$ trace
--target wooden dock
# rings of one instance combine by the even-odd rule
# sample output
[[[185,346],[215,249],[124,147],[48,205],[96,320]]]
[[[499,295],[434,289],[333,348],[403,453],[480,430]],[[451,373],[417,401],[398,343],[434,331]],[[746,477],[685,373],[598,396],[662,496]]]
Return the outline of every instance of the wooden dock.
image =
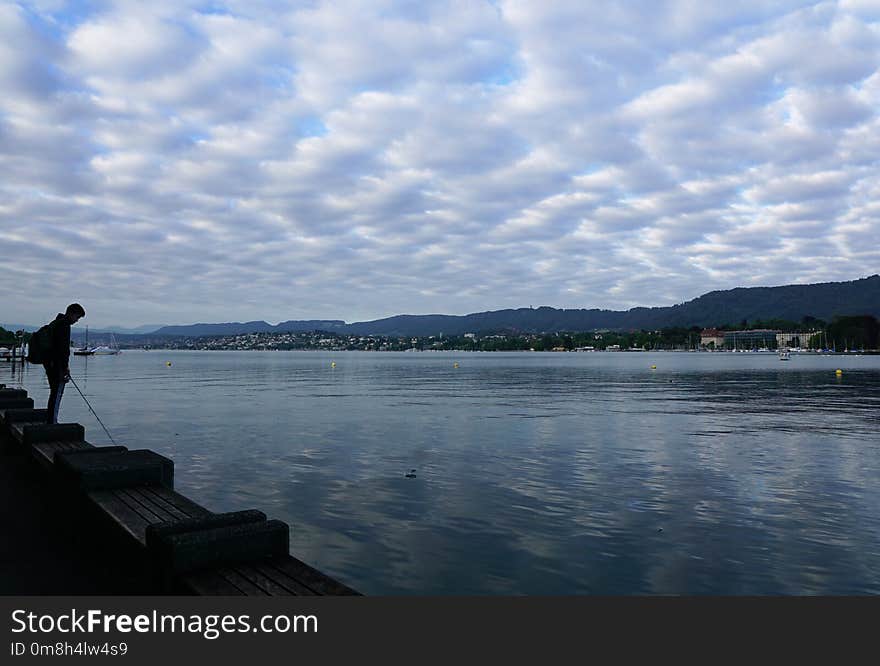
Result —
[[[95,447],[85,440],[85,429],[77,423],[47,425],[47,410],[35,409],[25,390],[0,386],[0,444],[22,454],[38,467],[48,493],[56,494],[63,519],[109,548],[118,549],[134,567],[142,567],[155,594],[304,596],[308,595],[355,595],[359,593],[290,555],[288,525],[257,510],[215,513],[174,490],[174,462],[150,450],[131,450],[124,446]]]

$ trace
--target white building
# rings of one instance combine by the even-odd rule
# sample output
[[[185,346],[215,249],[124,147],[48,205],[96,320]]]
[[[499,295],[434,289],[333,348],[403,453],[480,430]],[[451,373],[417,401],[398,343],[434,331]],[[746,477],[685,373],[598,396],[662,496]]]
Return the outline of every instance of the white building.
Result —
[[[776,337],[777,347],[809,347],[811,341],[814,337],[818,336],[822,333],[818,331],[811,331],[809,332],[799,332],[777,333]]]
[[[724,332],[713,328],[705,329],[701,332],[701,339],[700,343],[702,347],[707,347],[713,344],[716,349],[720,349],[724,347]]]

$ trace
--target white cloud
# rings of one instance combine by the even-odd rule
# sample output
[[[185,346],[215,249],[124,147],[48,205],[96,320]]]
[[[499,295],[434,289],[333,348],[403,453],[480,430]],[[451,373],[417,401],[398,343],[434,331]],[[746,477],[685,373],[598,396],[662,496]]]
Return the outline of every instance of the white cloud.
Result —
[[[59,1],[0,6],[0,232],[9,251],[0,254],[0,297],[18,321],[40,322],[67,300],[83,301],[97,324],[330,317],[357,320],[405,312],[467,312],[540,303],[568,308],[672,304],[715,288],[860,277],[877,271],[880,215],[876,206],[880,141],[880,14],[872,1],[706,3],[684,0],[608,4],[456,1],[263,3],[101,2],[88,7]],[[125,299],[106,297],[108,283]]]

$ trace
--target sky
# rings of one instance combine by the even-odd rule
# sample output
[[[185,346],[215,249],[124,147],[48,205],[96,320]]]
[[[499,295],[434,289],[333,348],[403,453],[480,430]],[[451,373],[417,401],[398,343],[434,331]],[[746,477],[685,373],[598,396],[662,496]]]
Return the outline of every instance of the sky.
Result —
[[[331,2],[39,1],[0,4],[0,321],[39,325],[74,300],[85,305],[91,326],[300,319],[368,320],[398,314],[458,314],[515,307],[611,308],[673,305],[716,289],[858,279],[878,272],[880,258],[880,0],[805,2],[654,0],[619,2],[336,0]]]

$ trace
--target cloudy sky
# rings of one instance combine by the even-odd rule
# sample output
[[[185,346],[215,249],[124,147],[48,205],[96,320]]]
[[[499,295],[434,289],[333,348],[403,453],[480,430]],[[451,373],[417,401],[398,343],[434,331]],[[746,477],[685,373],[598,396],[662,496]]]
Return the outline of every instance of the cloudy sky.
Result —
[[[653,0],[604,3],[579,0],[242,2],[38,0],[0,5],[0,321],[40,324],[73,299],[86,305],[90,325],[336,318],[357,321],[404,313],[464,313],[509,307],[626,307],[675,304],[717,288],[859,279],[880,269],[880,0],[756,1]]]

